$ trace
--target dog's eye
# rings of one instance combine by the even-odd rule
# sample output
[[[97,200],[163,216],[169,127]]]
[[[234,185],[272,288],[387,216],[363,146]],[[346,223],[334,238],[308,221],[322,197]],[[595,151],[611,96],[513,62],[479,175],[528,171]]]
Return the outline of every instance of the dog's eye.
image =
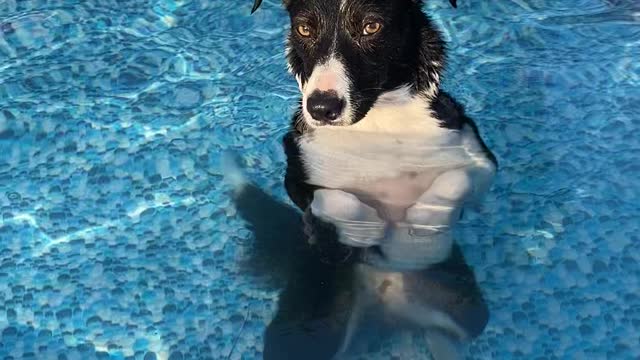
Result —
[[[365,25],[363,29],[363,35],[367,36],[372,35],[379,32],[382,28],[382,24],[378,22],[370,22]]]
[[[300,25],[298,26],[297,27],[297,31],[301,37],[309,37],[312,35],[312,31],[310,27],[306,25]]]

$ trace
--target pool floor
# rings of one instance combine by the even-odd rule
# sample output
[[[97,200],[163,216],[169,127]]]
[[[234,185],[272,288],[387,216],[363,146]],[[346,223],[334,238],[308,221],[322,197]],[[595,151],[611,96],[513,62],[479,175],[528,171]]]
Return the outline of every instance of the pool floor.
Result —
[[[299,95],[295,81],[286,72],[282,43],[289,23],[278,1],[267,1],[255,15],[249,16],[252,1],[154,0],[148,1],[0,0],[0,359],[261,359],[263,330],[275,312],[278,290],[246,267],[254,237],[236,213],[229,188],[223,180],[220,159],[224,150],[240,154],[249,177],[275,196],[287,201],[282,182],[285,160],[280,143]],[[501,164],[496,182],[481,211],[467,213],[456,237],[474,270],[491,309],[491,320],[484,334],[469,347],[469,359],[639,359],[640,351],[640,135],[640,4],[630,0],[564,0],[460,1],[457,11],[445,1],[432,0],[425,6],[449,42],[449,67],[442,84],[465,106]],[[422,336],[403,332],[359,354],[362,359],[422,359],[428,352]]]

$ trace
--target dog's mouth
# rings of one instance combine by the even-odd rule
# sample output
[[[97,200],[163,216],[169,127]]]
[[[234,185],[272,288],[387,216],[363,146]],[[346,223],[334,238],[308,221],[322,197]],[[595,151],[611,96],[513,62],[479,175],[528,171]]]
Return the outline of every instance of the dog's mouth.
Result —
[[[322,129],[338,128],[347,127],[353,124],[347,120],[339,120],[329,123],[315,120],[303,111],[299,113],[298,118],[296,123],[296,127],[303,132],[306,130],[310,130],[324,128]]]
[[[340,121],[332,123],[328,123],[317,121],[318,120],[309,119],[303,115],[303,119],[308,127],[312,128],[329,127],[342,127],[351,125],[351,123],[347,122]]]

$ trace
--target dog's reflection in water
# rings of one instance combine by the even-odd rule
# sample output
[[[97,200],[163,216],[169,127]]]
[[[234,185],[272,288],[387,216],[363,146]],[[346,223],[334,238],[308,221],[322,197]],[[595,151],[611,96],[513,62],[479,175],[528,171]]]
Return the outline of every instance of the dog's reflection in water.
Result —
[[[379,341],[379,336],[389,335],[389,330],[422,328],[429,350],[436,360],[463,359],[467,343],[482,332],[488,320],[489,312],[471,268],[467,265],[459,247],[454,244],[446,259],[423,269],[399,271],[370,264],[366,259],[375,249],[344,245],[340,240],[335,226],[307,213],[306,222],[297,210],[275,199],[253,185],[236,180],[236,203],[240,213],[255,233],[255,257],[250,261],[262,271],[276,276],[282,289],[276,315],[267,328],[264,339],[264,359],[271,360],[323,360],[347,358],[359,344]]]

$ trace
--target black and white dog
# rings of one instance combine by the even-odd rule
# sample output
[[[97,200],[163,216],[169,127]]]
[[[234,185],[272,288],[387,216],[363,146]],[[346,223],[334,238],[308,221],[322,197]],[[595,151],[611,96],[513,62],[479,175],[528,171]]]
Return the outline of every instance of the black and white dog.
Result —
[[[346,354],[365,319],[380,317],[426,329],[429,348],[436,360],[462,358],[462,345],[482,332],[488,320],[488,310],[471,269],[443,226],[448,228],[458,219],[464,200],[487,191],[496,168],[496,161],[479,136],[477,128],[454,99],[438,88],[445,61],[445,44],[422,8],[420,0],[283,0],[292,22],[286,52],[290,72],[296,77],[302,94],[301,105],[283,142],[288,161],[284,184],[291,199],[305,214],[305,233],[295,230],[303,225],[288,207],[271,200],[256,188],[244,185],[238,193],[238,209],[254,228],[258,243],[262,237],[270,241],[267,258],[276,265],[287,263],[286,287],[280,298],[278,314],[266,331],[264,359],[332,359]],[[436,165],[416,163],[415,159],[446,159]],[[373,156],[361,155],[373,149]]]

